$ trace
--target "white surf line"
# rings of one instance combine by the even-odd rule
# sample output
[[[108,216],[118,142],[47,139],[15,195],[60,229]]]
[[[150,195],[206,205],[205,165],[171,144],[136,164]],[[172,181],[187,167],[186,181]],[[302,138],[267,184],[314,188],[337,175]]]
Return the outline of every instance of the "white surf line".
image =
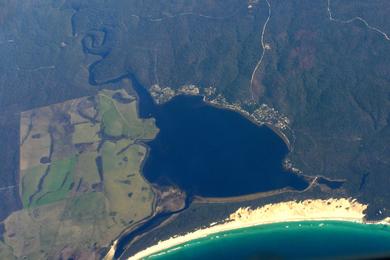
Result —
[[[343,20],[335,18],[334,18],[332,14],[330,4],[331,6],[330,0],[326,1],[328,2],[327,10],[329,15],[329,19],[332,21],[341,23],[346,24],[351,23],[357,21],[361,21],[367,28],[376,32],[382,35],[385,39],[385,40],[390,41],[390,36],[386,33],[382,31],[376,27],[374,27],[368,24],[368,22],[362,18],[358,16],[352,18],[347,20]]]
[[[257,208],[240,208],[233,212],[225,219],[216,224],[198,228],[184,234],[171,237],[165,240],[161,240],[130,257],[129,260],[136,260],[140,259],[167,251],[177,250],[180,247],[189,242],[193,242],[194,240],[216,235],[223,235],[223,233],[250,227],[258,227],[262,225],[277,223],[286,223],[285,229],[290,224],[285,222],[320,221],[319,225],[325,221],[333,220],[340,221],[347,221],[357,223],[365,223],[365,211],[367,208],[367,204],[363,204],[352,198],[330,198],[326,200],[322,199],[308,199],[301,201],[294,200],[276,203],[267,204]]]
[[[263,26],[261,36],[261,41],[262,53],[260,59],[257,64],[253,72],[252,73],[250,84],[250,91],[251,93],[252,99],[256,104],[257,102],[254,97],[252,86],[254,78],[255,75],[258,69],[261,65],[265,54],[266,48],[266,46],[264,42],[264,36],[266,28],[271,16],[271,6],[269,0],[265,0],[268,6],[268,16]]]

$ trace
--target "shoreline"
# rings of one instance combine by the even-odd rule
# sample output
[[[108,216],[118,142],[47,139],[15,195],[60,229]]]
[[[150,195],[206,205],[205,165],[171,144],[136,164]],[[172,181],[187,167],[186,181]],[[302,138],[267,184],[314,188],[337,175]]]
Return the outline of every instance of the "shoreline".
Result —
[[[239,202],[252,200],[269,197],[289,192],[299,192],[301,191],[291,189],[289,188],[284,188],[280,189],[274,190],[269,191],[252,193],[253,194],[242,195],[227,197],[204,197],[196,195],[193,198],[193,203],[224,203]],[[305,191],[309,188],[306,188],[306,189],[302,191]]]
[[[200,243],[203,243],[203,238],[206,242],[215,238],[219,238],[228,236],[234,232],[243,233],[244,235],[247,230],[260,228],[262,229],[275,228],[275,225],[280,225],[278,229],[282,228],[287,230],[288,229],[294,227],[294,225],[299,225],[299,227],[304,227],[307,225],[314,225],[319,228],[328,225],[336,224],[349,225],[347,224],[366,225],[366,226],[373,225],[380,226],[385,225],[390,226],[390,220],[381,221],[377,222],[372,222],[358,221],[354,219],[337,219],[332,218],[328,219],[299,219],[277,222],[273,222],[250,226],[241,227],[222,231],[214,233],[204,236],[192,239],[187,241],[148,255],[144,256],[141,258],[134,258],[135,256],[128,258],[129,260],[136,259],[150,259],[149,256],[152,259],[157,256],[165,255],[177,250],[180,250],[189,246]]]
[[[221,104],[214,103],[207,99],[208,98],[204,95],[197,95],[201,97],[202,97],[203,102],[208,105],[216,108],[219,109],[231,111],[239,114],[254,124],[259,127],[267,127],[277,135],[281,138],[286,145],[290,153],[293,149],[293,147],[289,139],[286,135],[286,134],[282,132],[282,130],[271,124],[267,123],[261,123],[256,120],[245,110],[244,111],[229,107],[225,106]]]
[[[159,241],[158,243],[139,252],[128,259],[140,259],[188,242],[193,240],[203,238],[218,233],[257,226],[269,224],[289,222],[310,221],[342,221],[359,223],[364,224],[390,224],[389,220],[385,220],[376,222],[365,222],[365,212],[367,205],[362,204],[351,198],[342,198],[340,199],[333,199],[323,200],[319,199],[299,201],[289,201],[266,205],[255,209],[245,208],[240,208],[223,221],[222,222],[212,223],[207,227],[203,227],[183,235],[175,236],[163,241]]]

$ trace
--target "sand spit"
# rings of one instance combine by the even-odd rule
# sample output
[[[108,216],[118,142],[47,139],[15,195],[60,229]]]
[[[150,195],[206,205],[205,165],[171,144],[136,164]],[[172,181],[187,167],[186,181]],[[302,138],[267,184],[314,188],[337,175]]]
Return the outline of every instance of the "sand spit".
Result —
[[[117,246],[118,240],[115,240],[111,246],[110,249],[106,255],[103,259],[103,260],[107,260],[114,259],[116,246]]]
[[[221,232],[242,228],[265,224],[281,222],[320,220],[335,220],[356,222],[360,223],[364,223],[365,214],[363,213],[367,206],[358,202],[355,199],[345,198],[333,199],[323,200],[319,199],[299,201],[292,201],[270,204],[255,209],[245,208],[240,208],[229,216],[223,223],[211,225],[207,228],[199,229],[182,236],[172,237],[146,249],[129,258],[130,259],[141,259],[148,256],[169,248],[174,247],[192,240],[205,237],[209,235]]]

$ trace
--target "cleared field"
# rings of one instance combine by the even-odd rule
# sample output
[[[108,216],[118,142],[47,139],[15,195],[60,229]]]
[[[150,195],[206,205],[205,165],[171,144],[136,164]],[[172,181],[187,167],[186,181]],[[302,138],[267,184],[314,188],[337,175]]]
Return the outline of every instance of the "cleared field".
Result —
[[[22,173],[22,183],[20,191],[21,191],[21,196],[24,207],[28,207],[30,203],[29,201],[30,197],[34,194],[39,184],[40,179],[41,179],[45,172],[47,168],[47,166],[41,165],[39,165],[26,170]]]
[[[134,222],[144,218],[152,213],[152,207],[154,196],[149,185],[145,181],[139,172],[140,163],[143,159],[146,153],[146,148],[137,144],[133,144],[129,147],[127,142],[123,141],[116,144],[112,143],[106,143],[103,147],[103,161],[105,177],[104,180],[104,192],[109,202],[110,209],[110,213],[114,216],[115,220],[125,223],[130,219]],[[122,152],[118,154],[121,150]]]
[[[13,255],[11,247],[7,246],[6,244],[1,241],[0,242],[0,259],[5,259],[12,260],[17,258]]]
[[[154,127],[154,119],[139,119],[137,112],[137,105],[136,101],[133,101],[128,104],[121,103],[116,101],[112,98],[112,91],[103,91],[99,95],[99,109],[101,116],[102,124],[102,128],[105,134],[115,137],[124,136],[133,140],[138,139],[149,139],[154,137],[156,133],[156,129]]]
[[[86,143],[91,143],[98,142],[100,138],[99,137],[100,125],[98,124],[94,124],[88,122],[74,125],[74,132],[72,136],[72,142],[73,144]]]
[[[21,128],[24,128],[24,136],[20,138],[21,147],[20,152],[20,169],[23,170],[36,166],[41,165],[41,158],[49,156],[50,152],[51,139],[48,130],[48,122],[51,116],[49,110],[46,106],[42,111],[42,115],[38,114],[33,111],[30,111],[22,113],[23,117],[28,119],[22,120],[21,124]]]
[[[39,193],[36,194],[33,199],[32,206],[37,206],[46,204],[58,201],[66,198],[70,191],[71,185],[73,182],[73,173],[77,159],[74,155],[74,157],[69,158],[52,162],[48,173],[43,182],[42,188]]]
[[[25,256],[29,259],[47,259],[54,243],[56,239],[62,213],[65,205],[65,201],[58,203],[54,203],[39,207],[34,209],[30,208],[15,212],[5,220],[6,234],[4,237],[4,242],[12,248],[14,256],[20,258]]]
[[[117,137],[121,136],[123,133],[127,123],[121,116],[121,115],[116,108],[115,105],[114,101],[108,96],[104,94],[99,94],[99,109],[101,116],[102,122],[102,126],[104,133],[110,136]]]
[[[32,259],[64,259],[73,258],[94,259],[99,258],[98,251],[103,247],[107,246],[125,229],[152,215],[155,194],[140,173],[140,168],[146,154],[146,149],[139,141],[154,138],[158,131],[152,119],[144,120],[138,118],[136,98],[129,95],[123,90],[117,91],[101,91],[97,96],[77,99],[54,105],[25,112],[21,116],[21,146],[20,196],[25,209],[13,213],[5,222],[4,244],[0,244],[0,259],[12,259],[12,257]]]
[[[96,158],[99,154],[95,151],[89,152],[80,154],[74,171],[74,180],[75,186],[74,190],[79,192],[83,192],[92,191],[93,185],[101,182],[100,178],[96,164]],[[80,186],[78,185],[80,182]]]

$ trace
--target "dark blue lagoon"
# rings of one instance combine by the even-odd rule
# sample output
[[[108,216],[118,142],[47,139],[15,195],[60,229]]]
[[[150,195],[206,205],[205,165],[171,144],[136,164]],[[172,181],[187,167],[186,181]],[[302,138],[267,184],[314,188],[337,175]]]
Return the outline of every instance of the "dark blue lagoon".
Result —
[[[282,162],[288,152],[288,148],[282,139],[268,127],[259,127],[238,113],[208,105],[198,96],[177,96],[164,105],[155,105],[150,101],[150,97],[139,84],[136,88],[140,98],[140,111],[143,116],[150,115],[156,118],[156,123],[160,131],[156,139],[148,143],[150,147],[150,152],[143,169],[144,176],[151,182],[160,185],[175,185],[186,191],[188,194],[209,197],[222,197],[235,196],[273,190],[288,187],[301,190],[307,187],[307,181],[302,177],[284,170]]]

